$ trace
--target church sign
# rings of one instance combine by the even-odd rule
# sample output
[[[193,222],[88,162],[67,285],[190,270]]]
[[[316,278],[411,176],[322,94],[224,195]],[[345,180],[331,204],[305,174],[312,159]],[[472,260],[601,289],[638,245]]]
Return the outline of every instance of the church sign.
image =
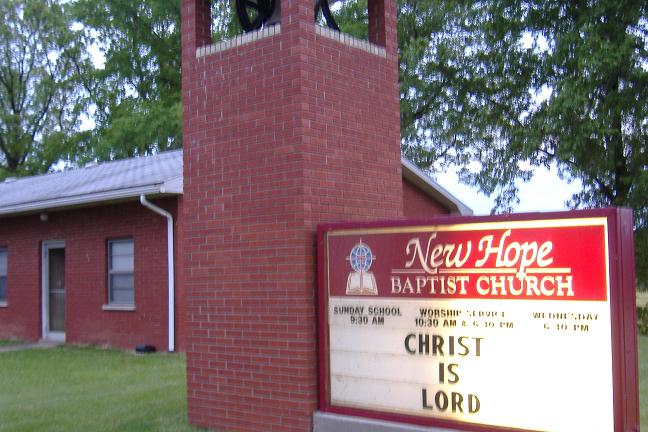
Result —
[[[620,431],[637,424],[637,360],[631,213],[625,210],[611,209],[589,211],[497,217],[444,218],[418,223],[333,224],[320,226],[318,235],[320,294],[320,410],[329,412],[465,430]]]

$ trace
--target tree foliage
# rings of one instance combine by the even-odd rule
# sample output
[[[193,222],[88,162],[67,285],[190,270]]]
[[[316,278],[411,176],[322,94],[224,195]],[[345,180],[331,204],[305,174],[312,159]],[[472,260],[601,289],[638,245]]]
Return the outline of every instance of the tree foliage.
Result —
[[[180,37],[180,0],[144,0],[140,1],[124,0],[77,0],[74,4],[76,17],[83,23],[87,36],[98,49],[104,59],[103,64],[96,68],[89,85],[94,111],[93,119],[96,124],[92,139],[85,150],[87,158],[102,160],[123,158],[181,147],[181,60]]]
[[[83,24],[89,39],[97,46],[105,61],[94,72],[90,91],[95,110],[93,117],[96,124],[92,139],[85,150],[85,159],[108,160],[147,154],[182,147],[182,133],[180,15],[180,0],[106,0],[99,2],[92,0],[75,0],[75,14]],[[232,1],[219,0],[212,3],[214,41],[231,37],[242,32],[234,13],[234,5]]]
[[[510,211],[519,200],[517,184],[531,179],[536,168],[557,166],[562,179],[581,182],[584,188],[566,204],[575,207],[627,206],[634,209],[638,275],[640,280],[648,280],[648,2],[632,0],[491,0],[477,1],[455,0],[398,0],[398,18],[402,147],[403,153],[424,169],[436,174],[451,166],[458,166],[463,180],[496,199],[494,211]],[[364,1],[350,0],[344,3],[337,16],[344,30],[357,33],[352,23],[363,17],[357,13]]]
[[[472,1],[401,0],[399,21],[403,140],[404,152],[424,168],[438,169],[452,163],[463,166],[462,178],[488,194],[496,194],[498,210],[508,210],[517,197],[516,180],[530,180],[534,167],[556,165],[565,179],[581,181],[585,188],[569,202],[572,207],[617,205],[633,207],[638,228],[648,225],[648,57],[648,5],[645,1],[594,0],[584,1],[506,0]],[[471,163],[481,169],[470,170]]]
[[[70,19],[67,6],[51,0],[2,0],[0,4],[0,118],[0,178],[44,172],[59,160],[70,160],[76,153],[77,145],[82,135],[79,131],[81,117],[85,112],[87,97],[82,85],[89,66],[82,38],[78,31],[73,30],[75,23]]]
[[[212,16],[212,37],[215,43],[235,36],[244,32],[236,16],[235,2],[226,0],[216,0],[212,2],[211,12]]]

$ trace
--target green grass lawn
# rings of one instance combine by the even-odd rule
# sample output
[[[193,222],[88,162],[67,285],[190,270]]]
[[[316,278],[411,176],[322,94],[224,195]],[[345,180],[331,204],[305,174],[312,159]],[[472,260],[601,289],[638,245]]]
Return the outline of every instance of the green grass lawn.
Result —
[[[21,340],[17,340],[9,339],[10,340],[4,339],[0,339],[0,347],[14,345],[22,343],[22,341]]]
[[[121,351],[87,348],[59,347],[59,348],[0,353],[0,431],[197,431],[201,430],[188,426],[186,418],[185,363],[184,356],[162,354],[139,356]],[[648,431],[648,336],[639,336],[640,399],[641,425]]]
[[[188,426],[186,418],[185,356],[161,354],[139,356],[121,351],[87,348],[59,347],[59,348],[0,353],[0,431],[199,431]]]

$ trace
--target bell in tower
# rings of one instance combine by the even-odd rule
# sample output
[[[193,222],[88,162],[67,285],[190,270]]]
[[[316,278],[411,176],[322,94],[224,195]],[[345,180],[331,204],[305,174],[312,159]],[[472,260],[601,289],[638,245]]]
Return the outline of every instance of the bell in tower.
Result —
[[[236,11],[240,24],[245,32],[249,32],[261,29],[261,28],[279,23],[281,16],[280,0],[236,0]],[[331,11],[330,4],[339,2],[342,0],[314,0],[314,18],[316,21],[320,15],[329,28],[340,31],[340,29]]]

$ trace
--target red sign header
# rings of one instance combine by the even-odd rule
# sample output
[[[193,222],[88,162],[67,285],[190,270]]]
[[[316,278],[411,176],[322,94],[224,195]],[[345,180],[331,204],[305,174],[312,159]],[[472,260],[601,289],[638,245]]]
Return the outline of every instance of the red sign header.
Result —
[[[543,226],[532,223],[505,224],[501,223],[419,227],[415,229],[392,230],[389,234],[378,230],[341,230],[330,235],[328,244],[330,257],[344,257],[344,262],[329,266],[330,296],[376,295],[380,297],[425,298],[533,299],[542,300],[588,300],[603,301],[607,300],[606,249],[606,225],[604,219],[586,221],[578,220],[576,226],[568,220]]]

